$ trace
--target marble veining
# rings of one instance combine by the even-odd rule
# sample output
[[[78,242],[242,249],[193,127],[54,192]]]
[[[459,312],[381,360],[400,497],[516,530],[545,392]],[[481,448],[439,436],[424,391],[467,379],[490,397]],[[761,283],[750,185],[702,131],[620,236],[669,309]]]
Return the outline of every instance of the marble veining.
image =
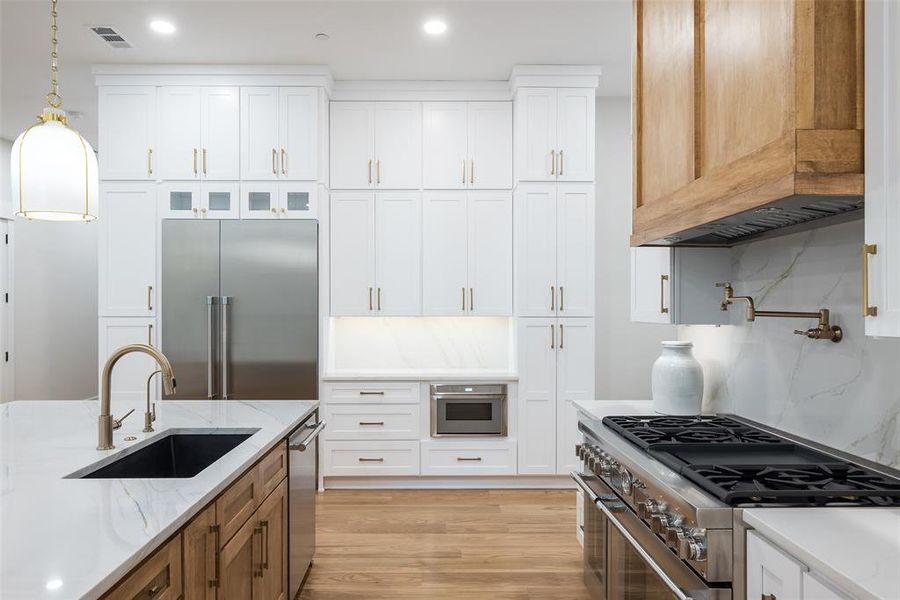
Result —
[[[832,322],[844,328],[844,340],[838,344],[799,337],[791,331],[815,325],[813,320],[760,318],[747,324],[742,306],[731,307],[731,325],[719,327],[679,326],[679,339],[695,342],[695,354],[704,366],[706,383],[704,409],[711,412],[731,412],[892,467],[900,467],[900,388],[896,384],[896,374],[900,361],[900,339],[866,338],[861,308],[860,248],[864,237],[862,220],[734,247],[732,253],[735,294],[754,296],[759,309],[809,311],[828,307],[832,312]]]
[[[143,420],[132,416],[114,434],[115,450],[96,451],[98,401],[29,401],[0,405],[0,565],[0,597],[6,599],[75,598],[99,596],[163,542],[316,409],[317,401],[165,401],[157,404],[158,416],[153,433],[142,433]],[[192,479],[74,479],[65,477],[90,466],[116,458],[123,452],[173,431],[208,430],[214,428],[257,430],[252,436]],[[124,436],[136,436],[135,442],[124,442]]]

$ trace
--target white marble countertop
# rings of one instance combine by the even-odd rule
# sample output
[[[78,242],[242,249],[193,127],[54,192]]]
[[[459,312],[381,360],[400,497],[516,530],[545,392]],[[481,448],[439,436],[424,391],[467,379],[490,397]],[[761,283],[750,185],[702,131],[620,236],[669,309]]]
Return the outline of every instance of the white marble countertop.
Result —
[[[806,566],[814,573],[855,599],[883,600],[900,598],[900,569],[897,564],[900,553],[900,508],[817,507],[813,508],[779,508],[747,509],[743,511],[743,521],[767,539]]]
[[[518,374],[507,372],[479,370],[448,370],[436,371],[408,370],[386,371],[382,370],[360,371],[338,371],[327,372],[321,377],[325,381],[462,381],[466,382],[487,381],[518,381]]]
[[[648,400],[594,400],[592,401],[574,401],[574,405],[580,412],[584,413],[594,419],[600,420],[604,417],[610,415],[634,415],[653,414],[652,401]]]
[[[318,407],[318,401],[166,401],[157,403],[158,416],[153,433],[142,433],[143,417],[136,411],[114,435],[115,450],[97,451],[98,401],[20,401],[0,405],[0,577],[0,595],[4,600],[21,599],[98,597],[177,530]],[[256,433],[195,477],[187,479],[63,479],[69,474],[175,428],[194,429],[225,428],[259,428]],[[123,437],[134,435],[138,440],[126,443]]]

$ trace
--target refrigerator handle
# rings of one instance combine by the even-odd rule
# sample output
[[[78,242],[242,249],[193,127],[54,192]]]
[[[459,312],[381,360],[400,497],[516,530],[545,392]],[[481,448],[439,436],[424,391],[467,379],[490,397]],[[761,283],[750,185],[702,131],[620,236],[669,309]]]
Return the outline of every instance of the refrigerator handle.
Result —
[[[214,307],[216,303],[217,298],[213,296],[206,296],[207,312],[207,377],[208,399],[215,399],[214,378],[214,372],[215,362],[214,349],[215,311]]]
[[[231,299],[229,296],[221,296],[221,332],[220,336],[221,350],[221,364],[222,378],[221,387],[222,399],[228,400],[229,362],[228,317],[228,309]]]

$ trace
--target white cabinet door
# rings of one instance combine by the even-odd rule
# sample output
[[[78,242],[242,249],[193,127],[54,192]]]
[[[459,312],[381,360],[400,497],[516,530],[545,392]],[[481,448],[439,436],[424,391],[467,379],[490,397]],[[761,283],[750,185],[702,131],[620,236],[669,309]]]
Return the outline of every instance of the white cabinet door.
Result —
[[[497,191],[470,191],[468,195],[468,309],[471,315],[512,315],[512,201],[511,192]]]
[[[672,323],[671,300],[671,257],[672,249],[663,247],[641,247],[631,249],[631,320],[635,322],[664,323]]]
[[[865,106],[865,242],[872,253],[866,255],[868,274],[868,301],[864,307],[866,334],[872,336],[900,337],[900,200],[900,90],[900,38],[896,35],[900,27],[900,5],[893,2],[865,2],[866,45],[865,78],[866,83]]]
[[[99,316],[150,316],[155,314],[156,295],[156,201],[154,184],[146,183],[103,183],[101,191],[101,214],[99,236]]]
[[[287,87],[279,89],[279,176],[284,179],[293,180],[313,180],[317,179],[318,127],[318,89],[311,87]]]
[[[240,186],[239,182],[219,181],[204,181],[200,187],[200,208],[201,218],[222,219],[236,219],[240,217]]]
[[[517,92],[515,109],[516,129],[516,164],[517,178],[521,181],[551,181],[556,179],[556,163],[554,159],[557,148],[557,92],[555,88],[522,88]]]
[[[277,87],[241,87],[240,108],[241,161],[240,178],[247,180],[270,180],[278,178],[278,113],[279,91]]]
[[[157,90],[155,86],[104,86],[99,89],[99,113],[102,117],[99,123],[99,140],[98,147],[100,180],[149,180],[155,177],[156,165],[153,154],[155,145]]]
[[[465,191],[425,192],[423,199],[423,254],[422,258],[423,280],[423,313],[427,315],[462,315],[468,307],[467,289],[467,258],[468,252],[467,233],[468,229],[467,196]]]
[[[731,252],[729,248],[685,248],[679,247],[672,249],[671,273],[669,297],[671,322],[677,324],[706,324],[721,325],[730,323],[731,311],[721,311],[722,288],[715,287],[717,283],[732,281]]]
[[[332,102],[330,113],[330,175],[331,189],[363,189],[373,187],[374,183],[375,137],[375,104],[366,102]]]
[[[746,595],[748,599],[764,598],[767,594],[777,599],[802,599],[802,574],[807,568],[768,542],[754,531],[748,531],[746,546],[747,574]]]
[[[270,219],[278,217],[278,184],[274,182],[241,182],[240,187],[240,217],[244,219]]]
[[[314,182],[281,182],[278,187],[278,197],[279,217],[290,219],[318,219],[318,185]]]
[[[558,154],[557,173],[559,181],[574,181],[593,182],[595,175],[595,92],[593,88],[562,88],[557,90],[557,146]]]
[[[376,311],[381,315],[418,315],[422,313],[421,293],[422,289],[421,276],[421,194],[417,192],[378,192],[376,196],[375,221],[375,253]]]
[[[423,115],[423,187],[427,189],[461,189],[467,187],[467,104],[463,102],[449,102],[435,103],[425,102],[422,107]]]
[[[578,465],[578,460],[575,454],[575,445],[581,440],[577,427],[577,411],[572,402],[594,400],[595,373],[594,362],[595,351],[594,320],[590,318],[562,318],[558,320],[557,367],[557,474],[567,474],[576,469]]]
[[[373,192],[339,192],[331,195],[330,225],[331,229],[330,252],[331,314],[335,316],[374,314],[375,262],[375,200]]]
[[[512,105],[508,102],[474,102],[468,104],[468,149],[469,167],[468,186],[477,189],[512,189],[512,162],[513,158],[512,143],[513,139],[512,128]]]
[[[140,418],[140,413],[145,409],[147,380],[150,374],[158,367],[153,359],[142,353],[132,353],[121,358],[112,374],[111,385],[111,403],[114,416],[121,419],[131,408],[135,409],[135,414],[130,416],[130,424],[134,425]],[[100,318],[98,324],[98,375],[102,378],[102,369],[107,359],[114,351],[123,346],[136,343],[157,345],[155,319],[146,317],[130,317],[128,318]],[[102,379],[97,389],[102,387]],[[150,388],[153,395],[155,390]]]
[[[561,184],[557,188],[557,299],[556,306],[559,316],[592,316],[594,312],[594,228],[594,192],[592,184]]]
[[[161,219],[183,219],[200,218],[202,203],[200,182],[194,181],[167,181],[159,184],[157,188],[158,206],[158,213]]]
[[[417,102],[378,102],[375,107],[375,130],[376,134],[375,155],[375,178],[377,186],[384,189],[420,189],[422,180],[422,123],[421,104]]]
[[[518,371],[520,375],[518,390],[518,425],[518,473],[523,474],[552,474],[556,472],[556,319],[523,318],[518,320]]]
[[[200,169],[204,179],[217,180],[240,180],[240,95],[238,87],[208,87],[201,90],[201,118],[202,116]]]
[[[557,248],[556,203],[557,184],[529,184],[518,186],[515,199],[516,207],[514,212],[516,223],[516,312],[522,316],[554,316],[556,311],[556,252]]]
[[[188,180],[200,178],[201,121],[201,89],[197,87],[181,86],[160,87],[159,94],[159,136],[157,161],[159,176],[163,179]]]

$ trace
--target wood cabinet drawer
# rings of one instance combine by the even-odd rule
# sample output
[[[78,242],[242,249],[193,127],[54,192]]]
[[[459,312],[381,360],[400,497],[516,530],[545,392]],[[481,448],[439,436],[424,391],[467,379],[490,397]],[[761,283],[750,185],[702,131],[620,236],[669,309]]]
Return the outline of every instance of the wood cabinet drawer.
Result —
[[[237,532],[248,518],[253,514],[262,498],[259,474],[258,468],[253,467],[221,494],[216,501],[216,519],[221,528],[220,545],[224,546]]]
[[[282,441],[259,462],[257,466],[262,493],[260,497],[260,501],[267,496],[275,489],[286,476],[287,472],[287,461],[286,442]]]
[[[182,557],[181,536],[180,534],[170,540],[105,596],[103,600],[178,600],[182,594]]]
[[[418,404],[379,404],[375,403],[353,404],[342,404],[328,405],[324,406],[325,420],[329,423],[325,433],[326,439],[335,440],[418,440],[420,435],[420,408]]]
[[[328,440],[324,443],[325,457],[325,476],[398,476],[419,474],[419,441],[332,441]]]
[[[323,393],[326,403],[350,403],[373,402],[413,403],[419,403],[419,384],[415,382],[400,383],[386,382],[339,382],[324,385]]]
[[[516,474],[516,443],[506,441],[493,443],[481,441],[466,442],[446,441],[422,441],[422,475],[497,475]]]

